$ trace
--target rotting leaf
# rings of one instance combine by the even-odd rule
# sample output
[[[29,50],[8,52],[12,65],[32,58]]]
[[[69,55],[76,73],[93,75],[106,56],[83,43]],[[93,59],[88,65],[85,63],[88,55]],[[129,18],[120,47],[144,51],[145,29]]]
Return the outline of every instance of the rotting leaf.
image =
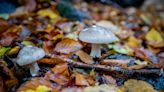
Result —
[[[76,52],[76,55],[79,56],[80,60],[85,63],[89,64],[93,64],[94,62],[94,61],[90,55],[89,55],[85,52],[81,50],[80,50]]]
[[[82,47],[81,43],[79,43],[79,42],[72,39],[66,38],[65,37],[62,41],[57,44],[54,50],[57,52],[65,54],[69,54],[69,53],[77,51],[81,49]]]

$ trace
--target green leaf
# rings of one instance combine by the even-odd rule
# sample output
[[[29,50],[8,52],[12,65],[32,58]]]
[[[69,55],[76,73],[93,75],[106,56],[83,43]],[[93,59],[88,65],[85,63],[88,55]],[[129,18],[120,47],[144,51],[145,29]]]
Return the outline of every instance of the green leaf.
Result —
[[[2,57],[5,53],[6,52],[10,49],[12,48],[9,47],[1,47],[0,50],[0,57]]]
[[[148,63],[144,61],[136,60],[134,62],[139,65],[147,65]]]
[[[112,49],[117,52],[123,54],[127,54],[128,52],[129,51],[124,48],[120,46],[116,45],[108,45],[108,48],[111,49]]]

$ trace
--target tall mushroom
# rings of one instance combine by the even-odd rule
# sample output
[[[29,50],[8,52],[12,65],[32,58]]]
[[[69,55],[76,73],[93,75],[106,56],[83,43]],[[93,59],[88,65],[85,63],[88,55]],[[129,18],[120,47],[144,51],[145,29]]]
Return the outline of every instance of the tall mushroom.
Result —
[[[81,31],[79,35],[79,40],[89,43],[93,44],[92,45],[91,51],[90,55],[93,57],[100,57],[101,55],[101,44],[104,44],[114,42],[119,40],[110,30],[100,26],[94,25],[92,26],[87,28]]]
[[[32,76],[36,76],[39,70],[39,65],[38,67],[37,60],[38,60],[44,57],[45,55],[45,53],[43,49],[37,47],[31,46],[26,46],[22,48],[19,53],[17,57],[16,61],[18,65],[23,66],[28,65],[30,69],[30,72]]]

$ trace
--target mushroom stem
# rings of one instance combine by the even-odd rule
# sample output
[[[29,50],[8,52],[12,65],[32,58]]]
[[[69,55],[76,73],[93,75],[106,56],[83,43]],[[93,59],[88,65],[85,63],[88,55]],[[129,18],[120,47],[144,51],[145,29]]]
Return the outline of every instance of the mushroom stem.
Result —
[[[99,44],[92,44],[92,46],[90,56],[95,57],[100,57],[101,55],[101,45]]]
[[[32,76],[36,76],[37,75],[39,70],[39,67],[36,61],[34,64],[33,62],[30,66],[30,72]]]

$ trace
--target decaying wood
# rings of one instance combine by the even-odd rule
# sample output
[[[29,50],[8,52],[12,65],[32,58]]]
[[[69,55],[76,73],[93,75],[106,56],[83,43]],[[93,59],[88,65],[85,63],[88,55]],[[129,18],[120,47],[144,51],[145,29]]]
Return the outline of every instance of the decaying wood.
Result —
[[[69,59],[65,58],[63,59],[61,59],[68,63],[74,66],[74,67],[85,68],[93,69],[98,70],[112,72],[120,72],[124,74],[130,74],[128,75],[139,74],[145,75],[150,74],[154,74],[161,75],[162,74],[163,76],[164,73],[160,71],[162,70],[158,69],[140,69],[138,70],[126,69],[119,67],[114,67],[102,65],[92,65],[86,64]]]

